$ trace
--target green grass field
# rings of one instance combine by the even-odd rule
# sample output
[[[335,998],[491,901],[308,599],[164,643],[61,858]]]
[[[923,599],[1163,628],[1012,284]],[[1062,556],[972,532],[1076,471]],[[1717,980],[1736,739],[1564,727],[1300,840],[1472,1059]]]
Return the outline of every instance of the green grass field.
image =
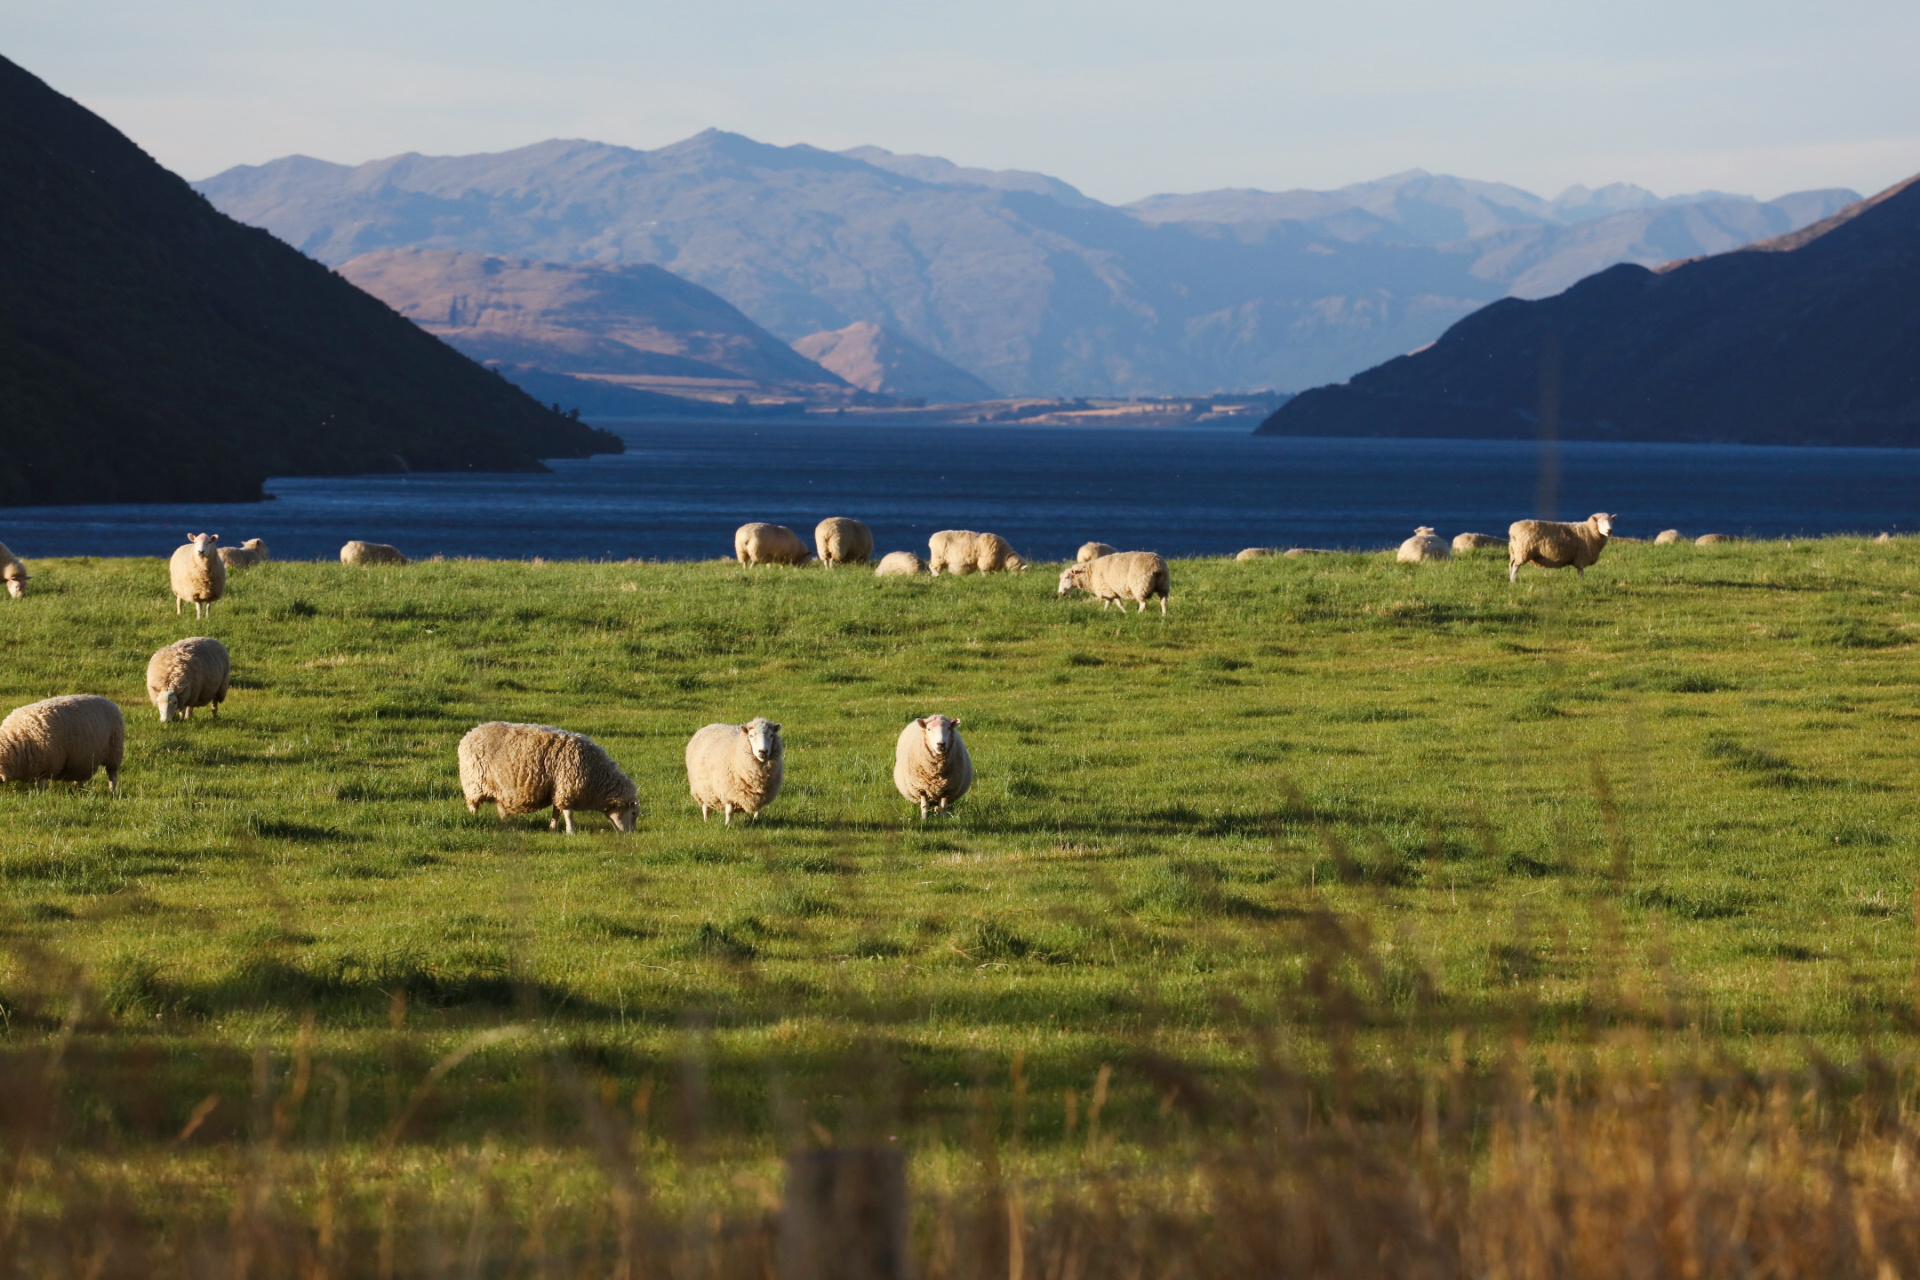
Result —
[[[1053,594],[1054,574],[886,582],[857,571],[742,570],[731,564],[437,562],[377,571],[277,561],[236,575],[208,623],[176,616],[160,560],[40,561],[29,598],[0,603],[4,708],[69,691],[114,697],[130,721],[122,790],[0,788],[1,1042],[22,1063],[58,1041],[74,1073],[59,1124],[78,1147],[171,1153],[253,1132],[310,1014],[313,1094],[296,1138],[377,1144],[436,1063],[488,1028],[508,1028],[418,1094],[406,1139],[523,1148],[566,1126],[542,1065],[561,1053],[663,1141],[696,1128],[710,1151],[761,1163],[806,1134],[910,1139],[928,1161],[965,1138],[979,1085],[1034,1152],[1081,1141],[1098,1071],[1112,1066],[1108,1129],[1144,1142],[1171,1126],[1222,1124],[1277,1054],[1330,1089],[1412,1078],[1457,1054],[1488,1063],[1519,1035],[1548,1057],[1627,1027],[1757,1067],[1898,1051],[1914,1009],[1914,787],[1920,755],[1920,558],[1913,543],[1830,539],[1703,548],[1616,544],[1584,580],[1529,571],[1509,587],[1501,554],[1411,567],[1378,555],[1174,563],[1172,614],[1121,615]],[[465,729],[488,718],[550,723],[591,734],[637,781],[643,809],[635,836],[586,813],[574,838],[463,808],[453,753]],[[756,823],[703,824],[686,790],[681,750],[696,727],[760,714],[785,725],[786,791]],[[891,786],[893,740],[908,716],[959,715],[979,779],[951,819],[922,823]],[[234,653],[235,689],[221,717],[163,726],[142,695],[146,657],[191,633],[219,636]],[[175,1136],[211,1100],[184,1149]]]

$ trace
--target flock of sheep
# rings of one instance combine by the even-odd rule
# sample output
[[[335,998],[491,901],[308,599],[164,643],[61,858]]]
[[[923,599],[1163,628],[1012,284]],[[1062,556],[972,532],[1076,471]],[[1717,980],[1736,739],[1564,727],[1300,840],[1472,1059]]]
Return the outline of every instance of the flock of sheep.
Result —
[[[601,747],[583,735],[549,726],[492,721],[473,728],[458,744],[459,775],[468,810],[491,801],[502,818],[552,807],[552,828],[572,833],[575,810],[599,810],[621,831],[632,831],[638,803],[636,787]],[[67,695],[19,707],[0,722],[0,781],[87,781],[102,768],[114,793],[125,750],[125,722],[116,703],[95,695]],[[705,819],[716,809],[728,826],[736,809],[753,818],[778,796],[783,778],[781,725],[757,717],[745,724],[711,724],[694,733],[685,750],[688,786]],[[922,814],[946,811],[972,787],[973,767],[956,718],[934,714],[907,723],[896,742],[895,786]],[[203,706],[216,716],[228,693],[232,665],[225,645],[210,637],[188,637],[161,648],[149,660],[145,688],[163,723],[186,719]],[[799,566],[816,557],[828,567],[873,562],[872,530],[858,520],[836,517],[819,522],[812,551],[789,527],[757,522],[740,526],[734,540],[735,557],[743,567],[772,564]],[[1166,560],[1153,552],[1120,552],[1105,543],[1089,542],[1060,575],[1057,595],[1083,589],[1107,606],[1158,600],[1164,616],[1171,588]],[[1507,540],[1510,582],[1525,563],[1548,569],[1592,567],[1613,535],[1613,515],[1598,513],[1579,523],[1521,519],[1510,526]],[[927,561],[905,551],[888,552],[873,569],[878,577],[1025,571],[1027,564],[999,534],[946,529],[931,536]],[[236,548],[219,548],[217,534],[193,534],[170,558],[169,575],[178,613],[190,602],[201,619],[226,592],[227,573],[268,559],[268,547],[257,537]],[[1397,549],[1400,562],[1430,561],[1503,543],[1491,534],[1461,533],[1450,544],[1423,525]],[[339,558],[349,565],[408,564],[407,558],[390,545],[353,541],[343,545]],[[0,544],[0,576],[15,599],[24,595],[29,576],[23,563]],[[1236,559],[1279,554],[1270,548],[1247,548]],[[1655,542],[1677,543],[1679,532],[1668,529]],[[1728,540],[1706,534],[1700,544]]]

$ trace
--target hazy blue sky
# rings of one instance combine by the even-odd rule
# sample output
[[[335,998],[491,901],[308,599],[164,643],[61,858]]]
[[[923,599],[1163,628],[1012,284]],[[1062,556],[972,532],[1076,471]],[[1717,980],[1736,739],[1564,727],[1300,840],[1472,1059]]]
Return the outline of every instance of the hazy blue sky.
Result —
[[[1329,0],[1303,4],[1234,0],[975,0],[939,4],[862,0],[540,0],[306,0],[0,0],[0,51],[104,115],[169,166],[192,178],[294,152],[350,163],[400,152],[456,153],[505,149],[560,135],[652,148],[714,125],[768,141],[840,148],[864,143],[946,156],[963,164],[1041,169],[1108,201],[1227,186],[1329,187],[1416,167],[1554,192],[1573,182],[1634,181],[1666,194],[1709,187],[1762,195],[1833,184],[1872,191],[1920,169],[1920,4],[1912,0]]]

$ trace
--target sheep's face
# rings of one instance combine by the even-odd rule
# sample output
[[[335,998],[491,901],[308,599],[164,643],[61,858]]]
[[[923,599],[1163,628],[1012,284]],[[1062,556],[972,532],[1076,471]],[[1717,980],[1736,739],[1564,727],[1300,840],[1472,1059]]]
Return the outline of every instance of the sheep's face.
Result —
[[[757,718],[742,727],[755,760],[764,763],[779,757],[781,752],[780,725],[768,721],[763,718]]]
[[[960,721],[942,714],[921,719],[917,722],[923,730],[925,744],[932,755],[937,758],[942,758],[951,750],[958,737],[957,731]]]
[[[1415,535],[1419,537],[1432,537],[1436,534],[1434,527],[1427,526],[1423,526],[1416,529]]]
[[[1075,589],[1085,587],[1087,572],[1086,561],[1067,567],[1061,574],[1056,595],[1063,596]]]
[[[606,815],[616,830],[623,833],[631,833],[635,828],[637,809],[633,805],[623,807],[611,807],[606,810]]]
[[[160,720],[164,722],[172,722],[180,719],[179,693],[174,690],[167,690],[161,696],[157,704]]]
[[[195,549],[195,553],[202,558],[211,559],[217,555],[216,545],[218,541],[218,535],[202,533],[188,535],[188,541]]]
[[[1614,516],[1606,513],[1596,513],[1590,519],[1596,530],[1603,536],[1611,536],[1613,528],[1613,522]]]
[[[264,541],[258,538],[246,540],[241,546],[251,552],[260,560],[265,560],[269,558],[269,550]]]
[[[9,596],[17,599],[25,596],[26,579],[21,577],[9,577],[6,581],[6,586]]]

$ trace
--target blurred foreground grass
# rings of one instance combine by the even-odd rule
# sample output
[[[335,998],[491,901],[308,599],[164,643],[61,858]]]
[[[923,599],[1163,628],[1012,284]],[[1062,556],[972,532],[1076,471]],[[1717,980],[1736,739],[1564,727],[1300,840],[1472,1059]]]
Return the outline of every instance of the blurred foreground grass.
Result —
[[[1501,555],[1408,567],[1372,555],[1176,563],[1171,617],[1120,615],[1052,595],[1053,574],[912,581],[716,564],[427,563],[394,570],[276,562],[236,575],[210,623],[174,617],[162,561],[40,561],[33,596],[0,609],[5,707],[66,691],[114,696],[130,716],[123,800],[92,789],[0,790],[0,1053],[12,1232],[123,1201],[132,1222],[207,1221],[225,1249],[263,1184],[311,1247],[321,1204],[402,1272],[430,1267],[392,1222],[443,1224],[493,1204],[509,1230],[617,1245],[618,1166],[638,1170],[677,1250],[706,1205],[747,1258],[785,1150],[830,1143],[908,1148],[917,1189],[948,1207],[950,1260],[923,1239],[928,1274],[959,1274],[979,1239],[1007,1273],[1006,1184],[1033,1187],[1037,1249],[1047,1203],[1117,1249],[1099,1203],[1196,1226],[1239,1194],[1278,1213],[1316,1167],[1327,1214],[1379,1202],[1378,1162],[1433,1174],[1419,1213],[1455,1224],[1454,1264],[1529,1123],[1574,1135],[1582,1160],[1679,1117],[1779,1153],[1783,1132],[1812,1145],[1789,1179],[1846,1158],[1837,1134],[1903,1130],[1912,1066],[1920,557],[1911,539],[1615,548],[1587,575],[1506,577]],[[640,786],[639,834],[621,837],[594,814],[572,840],[461,805],[453,746],[483,719],[551,722],[596,737]],[[757,824],[703,827],[685,789],[680,750],[695,727],[759,714],[785,724],[787,790]],[[892,741],[906,717],[958,714],[980,778],[953,818],[923,825],[890,785]],[[151,650],[196,632],[229,644],[237,681],[221,719],[161,726],[139,687]],[[1590,1109],[1556,1120],[1533,1086]],[[1681,1097],[1657,1081],[1718,1081]]]

